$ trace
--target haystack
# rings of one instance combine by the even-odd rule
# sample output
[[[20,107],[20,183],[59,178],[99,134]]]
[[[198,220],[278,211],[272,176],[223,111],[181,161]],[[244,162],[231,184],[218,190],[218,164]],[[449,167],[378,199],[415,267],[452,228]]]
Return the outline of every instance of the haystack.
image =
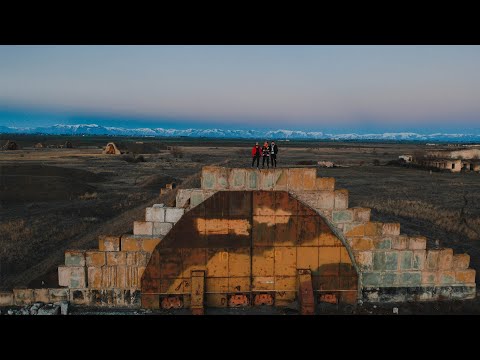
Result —
[[[121,154],[121,152],[113,142],[109,142],[111,143],[108,143],[103,151],[103,154]]]

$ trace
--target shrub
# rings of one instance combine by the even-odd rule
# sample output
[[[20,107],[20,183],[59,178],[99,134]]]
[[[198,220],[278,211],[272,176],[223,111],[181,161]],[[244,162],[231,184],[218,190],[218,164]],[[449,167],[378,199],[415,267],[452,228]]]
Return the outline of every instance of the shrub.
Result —
[[[379,166],[380,165],[380,161],[378,159],[374,159],[373,161],[373,165],[375,166]]]

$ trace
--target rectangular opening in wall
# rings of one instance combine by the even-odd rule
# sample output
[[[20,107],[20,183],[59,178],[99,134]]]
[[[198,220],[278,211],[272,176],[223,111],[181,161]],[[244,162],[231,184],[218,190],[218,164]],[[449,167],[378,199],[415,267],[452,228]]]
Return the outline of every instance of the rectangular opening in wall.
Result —
[[[456,164],[452,163],[452,169],[455,169],[455,165]]]

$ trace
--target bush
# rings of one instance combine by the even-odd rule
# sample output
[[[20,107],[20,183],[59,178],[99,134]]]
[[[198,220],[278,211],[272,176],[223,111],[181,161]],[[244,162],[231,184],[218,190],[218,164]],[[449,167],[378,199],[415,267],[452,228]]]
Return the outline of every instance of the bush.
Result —
[[[379,166],[380,165],[380,161],[378,159],[374,159],[373,161],[373,165],[375,166]]]

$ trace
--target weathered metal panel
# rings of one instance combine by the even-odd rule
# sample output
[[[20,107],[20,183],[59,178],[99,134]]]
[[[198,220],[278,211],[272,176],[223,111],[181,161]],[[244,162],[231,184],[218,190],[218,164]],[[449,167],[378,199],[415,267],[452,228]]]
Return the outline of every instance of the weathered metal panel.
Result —
[[[254,247],[252,250],[252,276],[258,276],[263,277],[274,276],[274,263],[275,265],[274,256],[274,247]]]
[[[250,292],[259,293],[273,291],[276,306],[286,305],[295,300],[298,292],[297,269],[311,269],[313,292],[331,292],[338,301],[351,301],[355,296],[357,285],[357,275],[345,248],[325,222],[315,211],[299,202],[284,191],[225,191],[218,192],[184,215],[154,250],[142,277],[142,292],[148,296],[141,302],[150,307],[160,307],[159,298],[150,295],[157,293],[183,294],[184,305],[202,313],[198,298],[196,302],[193,298],[196,291],[192,271],[203,270],[205,277],[203,285],[197,285],[199,291],[202,286],[206,295],[204,299],[207,306],[242,306],[253,301]],[[297,171],[291,179],[293,183],[305,180],[302,171]],[[242,175],[238,180],[240,186]]]
[[[228,249],[207,249],[208,256],[207,265],[207,277],[228,277],[228,259],[229,255],[228,253]]]

